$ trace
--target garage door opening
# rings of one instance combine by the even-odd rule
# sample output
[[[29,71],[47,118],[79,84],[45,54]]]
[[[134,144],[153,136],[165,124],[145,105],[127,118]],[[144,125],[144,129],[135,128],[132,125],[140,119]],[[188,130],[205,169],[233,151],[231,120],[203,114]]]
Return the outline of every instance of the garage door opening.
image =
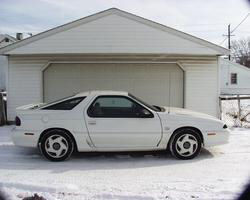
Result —
[[[108,90],[127,91],[137,96],[154,105],[170,106],[179,107],[183,107],[183,76],[184,78],[183,70],[176,64],[154,64],[146,63],[148,64],[118,63],[106,64],[94,63],[52,63],[43,71],[43,92],[44,102],[49,102],[80,92],[92,90]]]

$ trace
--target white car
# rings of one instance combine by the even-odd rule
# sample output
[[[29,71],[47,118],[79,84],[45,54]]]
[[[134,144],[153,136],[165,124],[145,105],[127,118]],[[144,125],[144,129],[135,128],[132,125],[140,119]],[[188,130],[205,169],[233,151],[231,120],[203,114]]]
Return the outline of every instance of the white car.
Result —
[[[12,137],[15,145],[27,147],[38,147],[43,155],[48,159],[52,161],[62,161],[70,157],[73,151],[86,152],[130,151],[148,151],[165,150],[169,149],[174,156],[180,159],[191,159],[197,156],[203,146],[207,147],[224,144],[228,142],[229,132],[226,125],[221,121],[211,116],[179,108],[154,106],[146,103],[127,92],[107,91],[91,91],[82,93],[48,104],[36,104],[28,105],[17,108],[16,126],[13,130]]]

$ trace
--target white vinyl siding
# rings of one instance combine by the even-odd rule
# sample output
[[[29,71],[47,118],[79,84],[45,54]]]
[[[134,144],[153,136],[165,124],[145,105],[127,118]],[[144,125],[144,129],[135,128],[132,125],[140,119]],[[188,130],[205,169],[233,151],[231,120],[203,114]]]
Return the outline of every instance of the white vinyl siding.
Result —
[[[150,53],[178,54],[193,55],[193,54],[200,55],[215,55],[219,53],[216,50],[192,41],[181,37],[174,34],[128,18],[117,14],[112,14],[72,28],[41,39],[8,52],[10,54],[46,54],[69,53],[138,53]]]
[[[219,93],[218,82],[218,65],[217,61],[212,61],[204,63],[182,63],[185,68],[185,107],[188,109],[205,113],[209,114],[213,116],[218,116],[218,97]]]
[[[1,56],[0,54],[0,90],[6,90],[6,80],[7,82],[6,76],[7,72],[6,71],[8,63],[8,60],[6,56]]]
[[[41,63],[38,61],[30,63],[30,62],[21,61],[15,62],[17,61],[10,61],[8,70],[9,74],[8,79],[8,89],[7,93],[8,97],[7,102],[8,117],[9,121],[14,119],[16,115],[15,111],[16,107],[17,107],[28,104],[42,102],[42,67],[46,63]]]
[[[234,94],[249,95],[250,93],[250,69],[246,67],[236,63],[224,59],[220,59],[221,67],[221,80],[220,84],[221,90],[221,94]],[[233,74],[237,74],[237,84],[232,84],[231,81],[231,75]]]
[[[50,60],[58,60],[59,58],[52,57],[44,59],[32,57],[18,58],[13,59],[10,55],[9,60],[9,65],[8,104],[8,120],[14,120],[15,114],[15,108],[22,105],[39,102],[43,102],[43,74],[42,70]],[[184,102],[185,108],[213,115],[214,116],[218,116],[218,69],[216,61],[197,61],[193,62],[187,61],[183,61],[179,60],[185,70],[184,87]],[[150,90],[154,89],[150,84],[144,86]],[[123,83],[116,80],[115,83],[118,85]],[[178,97],[171,97],[171,102]],[[171,76],[171,78],[176,79],[177,77]],[[140,85],[135,86],[140,88]]]

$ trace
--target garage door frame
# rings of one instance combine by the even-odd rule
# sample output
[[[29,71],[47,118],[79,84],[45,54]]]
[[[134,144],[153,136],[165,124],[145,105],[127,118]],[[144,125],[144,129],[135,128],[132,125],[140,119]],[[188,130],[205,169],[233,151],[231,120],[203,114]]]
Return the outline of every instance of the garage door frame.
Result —
[[[183,71],[183,108],[185,108],[185,82],[186,78],[185,68],[180,62],[176,61],[49,61],[42,69],[42,89],[42,98],[43,102],[45,101],[44,88],[44,71],[52,64],[120,64],[118,63],[123,64],[175,64],[179,66]]]

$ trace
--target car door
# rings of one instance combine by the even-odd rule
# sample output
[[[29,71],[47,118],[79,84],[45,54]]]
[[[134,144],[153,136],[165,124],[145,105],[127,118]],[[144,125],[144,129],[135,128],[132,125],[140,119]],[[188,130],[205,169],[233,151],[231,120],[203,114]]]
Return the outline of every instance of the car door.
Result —
[[[131,149],[146,149],[155,148],[159,142],[161,138],[162,133],[160,120],[157,114],[151,111],[135,101],[130,98],[126,96],[108,95],[110,96],[99,96],[93,100],[91,104],[88,108],[85,114],[85,118],[90,137],[96,148],[100,148]]]

